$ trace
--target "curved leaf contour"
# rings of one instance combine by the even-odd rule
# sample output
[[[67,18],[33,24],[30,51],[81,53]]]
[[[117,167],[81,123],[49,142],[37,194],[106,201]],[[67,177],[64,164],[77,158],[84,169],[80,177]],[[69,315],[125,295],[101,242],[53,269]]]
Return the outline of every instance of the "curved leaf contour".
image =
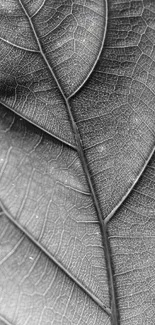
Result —
[[[127,1],[123,3],[117,0],[109,0],[109,5],[108,26],[104,48],[95,69],[85,85],[76,96],[71,99],[71,104],[73,113],[82,141],[83,147],[100,206],[101,206],[103,217],[107,217],[111,218],[118,206],[130,191],[147,160],[154,146],[155,112],[154,114],[155,95],[154,91],[155,87],[155,59],[154,46],[155,42],[154,15],[153,11],[154,5],[151,1],[132,1],[134,2]]]
[[[53,134],[58,138],[75,147],[75,140],[73,135],[72,128],[68,115],[65,98],[75,92],[84,82],[88,77],[92,70],[102,49],[103,45],[106,28],[106,20],[107,14],[106,1],[101,0],[97,1],[45,0],[30,1],[24,0],[1,0],[0,5],[0,43],[1,48],[0,71],[0,102],[20,115],[49,133]]]
[[[103,36],[103,31],[106,26],[106,18],[99,20],[99,30],[97,17],[104,16],[100,9],[107,9],[105,1],[17,1],[1,1],[2,23],[1,81],[0,132],[0,197],[2,210],[0,220],[1,224],[0,277],[0,313],[2,322],[17,324],[39,324],[70,325],[75,324],[110,325],[150,325],[154,324],[154,303],[155,299],[154,278],[155,245],[154,240],[154,145],[155,57],[154,53],[155,35],[155,2],[150,0],[132,1],[109,0],[107,33],[104,48],[100,54],[103,43],[100,38],[94,59],[89,52],[89,62],[82,74],[76,63],[76,54],[74,64],[69,55],[70,37],[65,44],[62,31],[67,30],[67,36],[73,33],[78,44],[79,37],[87,37],[87,51],[80,41],[80,52],[84,59],[90,49],[94,48],[86,26],[94,22],[90,29]],[[16,27],[8,40],[8,26],[12,26],[12,21]],[[14,110],[27,120],[32,121],[33,126],[6,108]],[[56,40],[60,36],[59,45],[51,37],[49,26],[55,34]],[[75,31],[73,15],[79,28]],[[86,33],[82,34],[84,20]],[[69,77],[64,68],[68,67]],[[49,104],[50,110],[43,103]]]

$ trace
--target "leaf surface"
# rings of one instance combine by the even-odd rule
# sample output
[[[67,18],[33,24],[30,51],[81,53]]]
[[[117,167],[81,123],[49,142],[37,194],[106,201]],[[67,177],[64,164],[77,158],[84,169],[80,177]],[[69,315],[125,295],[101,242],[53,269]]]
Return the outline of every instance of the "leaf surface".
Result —
[[[56,261],[72,277],[79,282],[97,297],[101,305],[109,303],[107,279],[104,252],[102,246],[102,242],[99,225],[84,174],[76,152],[59,144],[59,142],[44,134],[24,121],[14,117],[14,114],[6,113],[6,109],[1,107],[0,116],[1,125],[0,129],[1,143],[1,167],[0,196],[3,203],[15,222],[35,240],[36,244]],[[104,278],[100,277],[104,272]]]
[[[1,59],[0,66],[0,82],[1,86],[0,101],[23,117],[71,145],[75,145],[71,124],[69,120],[66,102],[65,98],[77,91],[88,77],[96,63],[97,58],[102,48],[106,27],[106,2],[101,0],[96,2],[62,1],[21,1],[13,0],[9,1],[2,0],[0,4],[0,13],[1,17],[0,28]]]
[[[79,324],[85,325],[86,323],[103,325],[102,324],[110,325],[108,316],[85,294],[76,286],[75,282],[72,281],[42,252],[17,228],[11,223],[5,215],[1,215],[0,221],[3,231],[1,235],[1,251],[0,284],[1,290],[0,303],[0,311],[7,324]]]
[[[101,207],[102,211],[103,217],[111,216],[124,197],[128,194],[154,147],[154,134],[155,120],[154,107],[155,99],[154,88],[155,82],[154,75],[155,59],[154,50],[155,34],[151,2],[147,1],[132,1],[130,7],[130,1],[123,2],[111,0],[109,4],[108,27],[105,43],[102,53],[95,69],[85,85],[76,96],[72,100],[73,112],[82,140],[84,150],[90,172]]]
[[[1,1],[1,48],[0,133],[0,187],[1,213],[0,286],[1,290],[0,313],[2,321],[11,324],[45,324],[68,325],[72,324],[135,325],[154,324],[154,302],[155,298],[154,277],[155,246],[154,237],[154,201],[155,197],[154,184],[154,126],[155,122],[154,107],[155,98],[154,85],[155,4],[152,0],[138,1],[127,1],[109,0],[108,5],[108,20],[106,38],[104,44],[107,16],[106,1],[12,1]],[[74,38],[76,45],[73,57],[70,50]],[[81,58],[78,68],[76,59],[78,54]],[[86,55],[88,57],[87,64],[83,64]],[[11,32],[12,24],[16,28]]]
[[[153,324],[155,317],[155,249],[155,223],[154,219],[155,211],[155,155],[153,155],[143,175],[125,203],[116,214],[109,225],[109,238],[111,246],[114,266],[115,270],[115,275],[117,279],[117,284],[119,307],[122,324]]]

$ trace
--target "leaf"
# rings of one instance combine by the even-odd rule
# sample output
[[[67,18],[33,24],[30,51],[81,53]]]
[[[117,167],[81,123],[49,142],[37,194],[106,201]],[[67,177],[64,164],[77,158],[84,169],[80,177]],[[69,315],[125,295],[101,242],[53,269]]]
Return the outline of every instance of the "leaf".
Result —
[[[13,248],[8,248],[9,254],[13,260],[24,258],[23,264],[24,274],[24,284],[20,285],[21,296],[25,295],[25,291],[27,287],[27,269],[26,262],[37,273],[38,267],[36,264],[41,251],[45,261],[51,259],[50,263],[54,264],[54,269],[61,268],[56,272],[60,273],[60,281],[69,281],[67,292],[65,295],[64,309],[72,291],[73,281],[75,289],[73,293],[76,297],[79,287],[101,307],[100,309],[108,309],[105,304],[109,305],[108,288],[108,283],[107,279],[104,254],[99,226],[80,163],[76,152],[72,152],[69,148],[65,148],[55,140],[32,127],[26,122],[14,117],[13,113],[6,114],[6,109],[1,107],[1,147],[3,154],[1,158],[2,169],[0,186],[1,200],[9,213],[8,217],[33,241],[33,245],[27,238],[25,246],[23,249],[23,243],[18,240],[12,243]],[[24,302],[19,308],[19,315],[17,318],[17,323],[23,321],[20,316],[22,314],[24,318],[28,317],[22,306],[27,304],[31,305],[32,301]],[[9,259],[5,257],[2,266],[6,262],[7,274],[12,272],[13,266]],[[107,316],[102,314],[97,308],[93,317],[98,317],[107,322]],[[11,229],[10,231],[23,237],[19,231],[14,227],[10,225]],[[4,238],[4,243],[10,242],[9,235],[7,232]],[[68,274],[69,280],[61,280],[62,276],[66,278]],[[44,267],[39,277],[43,277]],[[91,310],[93,303],[88,301]],[[56,271],[52,271],[54,272],[49,281],[51,281]],[[14,284],[19,282],[14,278],[13,280]],[[4,250],[3,257],[5,256],[7,247]],[[45,266],[45,262],[37,262]],[[82,317],[81,323],[86,324]],[[17,268],[19,262],[16,262],[15,268]],[[22,251],[28,250],[27,255]],[[47,290],[43,285],[42,291]],[[18,254],[18,247],[22,250]],[[4,291],[3,297],[8,295]],[[5,282],[1,275],[2,283]],[[11,290],[6,285],[6,290]],[[16,313],[15,312],[14,306],[12,314]],[[38,309],[42,312],[41,305]],[[57,299],[54,294],[53,300]],[[39,322],[36,317],[36,324]],[[14,239],[18,235],[13,235]],[[28,247],[32,247],[29,252]],[[100,276],[104,274],[104,279]],[[37,250],[34,246],[38,246]],[[33,278],[33,274],[29,275]],[[77,311],[78,314],[82,313]]]
[[[155,259],[154,224],[154,121],[154,54],[155,32],[154,28],[155,4],[151,0],[127,2],[112,0],[108,1],[108,20],[106,38],[104,43],[107,17],[105,1],[94,2],[88,1],[14,1],[1,1],[1,68],[0,80],[1,84],[0,99],[0,189],[1,210],[0,257],[0,315],[2,323],[11,324],[52,324],[61,325],[80,324],[105,325],[154,324],[155,312],[154,263]],[[66,27],[74,31],[73,15],[84,33],[80,34],[78,53],[81,57],[80,67],[74,67],[76,60],[75,55],[70,59],[70,48],[69,29],[63,37],[61,33]],[[55,50],[58,35],[59,31],[61,42],[60,53]],[[89,55],[86,66],[83,62],[85,55]],[[87,34],[86,47],[82,42]],[[91,41],[95,32],[95,41]],[[69,80],[66,74],[69,68]],[[71,18],[71,7],[74,13]]]
[[[117,279],[117,289],[118,291],[120,316],[123,324],[148,324],[153,324],[155,317],[155,296],[154,273],[155,257],[154,253],[155,241],[154,237],[155,229],[154,215],[155,207],[154,199],[155,197],[154,191],[155,163],[155,156],[154,154],[144,173],[140,180],[124,204],[109,224],[109,239],[111,246],[114,266]]]
[[[3,104],[31,122],[66,142],[75,145],[66,105],[66,98],[75,92],[85,81],[91,72],[102,49],[105,32],[106,20],[106,6],[105,1],[99,0],[97,3],[89,1],[85,6],[83,2],[61,1],[39,0],[34,3],[27,1],[21,1],[13,0],[11,1],[1,0],[0,8],[1,20],[0,26],[1,54],[1,88],[0,99]]]

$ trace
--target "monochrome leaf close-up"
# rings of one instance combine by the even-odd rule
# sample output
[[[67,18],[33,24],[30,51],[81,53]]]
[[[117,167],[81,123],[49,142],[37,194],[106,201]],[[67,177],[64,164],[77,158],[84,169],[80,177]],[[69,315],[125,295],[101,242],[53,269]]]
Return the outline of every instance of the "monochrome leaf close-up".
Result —
[[[155,317],[155,156],[154,151],[155,131],[155,0],[0,0],[0,230],[0,323],[4,325],[87,325],[153,325]]]

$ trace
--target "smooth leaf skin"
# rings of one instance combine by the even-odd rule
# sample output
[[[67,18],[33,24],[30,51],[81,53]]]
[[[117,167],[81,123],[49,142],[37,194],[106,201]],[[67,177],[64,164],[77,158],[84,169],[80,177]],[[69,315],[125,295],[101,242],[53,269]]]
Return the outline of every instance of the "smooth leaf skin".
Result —
[[[72,281],[42,252],[16,227],[8,220],[5,215],[1,214],[0,221],[0,229],[3,229],[0,238],[1,243],[0,260],[0,314],[6,322],[6,324],[41,325],[77,325],[79,324],[84,325],[88,324],[93,325],[110,325],[109,318],[106,313],[91,300],[87,295],[82,292],[76,284]]]
[[[92,324],[107,324],[116,325],[113,304],[118,308],[118,318],[117,325],[152,325],[154,321],[154,261],[155,257],[154,228],[154,156],[151,161],[151,167],[147,166],[154,149],[154,124],[155,120],[154,109],[154,50],[155,34],[154,29],[155,1],[131,1],[109,0],[108,5],[108,25],[105,44],[100,57],[96,55],[97,65],[85,73],[85,79],[74,80],[79,86],[67,93],[63,80],[54,67],[45,48],[41,58],[38,47],[45,38],[43,34],[38,37],[39,42],[30,45],[34,48],[26,51],[15,47],[2,40],[1,60],[2,74],[1,100],[3,104],[0,108],[1,115],[0,122],[0,162],[1,166],[0,197],[4,214],[2,221],[2,246],[0,252],[2,259],[0,270],[3,274],[2,284],[6,283],[0,306],[3,321],[20,324],[45,324]],[[22,13],[22,26],[30,26],[33,31],[32,19],[38,25],[38,18],[44,11],[45,3],[24,1],[17,4]],[[54,279],[54,289],[49,294],[50,307],[44,319],[46,300],[38,292],[34,305],[32,300],[37,272],[45,275],[45,279]],[[19,288],[20,280],[31,274],[31,264],[34,256],[34,264],[30,284],[26,282],[26,290],[30,290],[22,306],[14,294]],[[23,116],[22,109],[39,109],[24,118],[31,121],[33,125],[15,116],[8,108],[16,111],[15,106],[19,109],[18,114]],[[13,15],[15,2],[3,2],[3,18]],[[27,255],[29,260],[21,269],[19,261],[13,269],[13,261],[25,259]],[[70,307],[79,308],[79,299],[83,309],[78,309],[76,321],[71,318],[75,313]],[[75,286],[82,298],[74,298],[71,293]],[[14,236],[12,245],[10,235],[5,233],[5,223]],[[49,271],[40,271],[48,259],[50,264]],[[18,239],[24,236],[26,244],[21,243],[18,250]],[[14,287],[10,294],[10,283],[7,277],[8,272]],[[49,103],[50,111],[42,103],[42,99]],[[108,228],[108,248],[105,239],[107,226]],[[59,315],[52,314],[56,304]],[[60,274],[59,278],[54,278],[56,268]],[[45,20],[40,30],[47,29]],[[38,70],[41,74],[41,82],[37,78]],[[15,60],[9,67],[10,56]],[[41,253],[41,260],[36,261],[37,255]],[[83,304],[86,298],[90,308]],[[57,106],[51,106],[53,98]],[[38,4],[42,9],[36,13]],[[14,302],[11,310],[9,300]],[[45,129],[50,135],[38,129]],[[65,302],[61,305],[60,296]],[[21,40],[18,32],[17,42]],[[99,223],[99,211],[102,216]],[[7,82],[3,76],[8,76]],[[19,268],[19,274],[14,275]],[[68,308],[65,315],[64,308]],[[32,250],[36,252],[33,257]]]
[[[95,2],[91,1],[73,1],[69,0],[65,1],[52,0],[40,1],[33,1],[1,0],[0,5],[0,43],[1,49],[0,72],[0,83],[1,87],[0,96],[0,101],[23,117],[45,130],[75,147],[75,141],[72,130],[64,97],[61,92],[61,86],[64,93],[67,97],[79,89],[91,72],[96,62],[98,56],[102,48],[106,27],[106,1],[100,0]],[[56,84],[59,79],[59,86]]]

